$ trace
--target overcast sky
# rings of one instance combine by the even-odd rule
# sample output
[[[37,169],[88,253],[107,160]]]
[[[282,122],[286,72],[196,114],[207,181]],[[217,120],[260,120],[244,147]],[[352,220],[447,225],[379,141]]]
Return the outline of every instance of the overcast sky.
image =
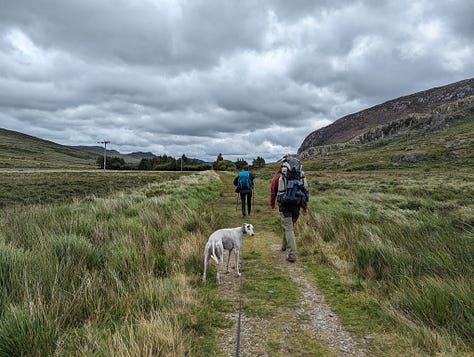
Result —
[[[250,160],[262,155],[267,161],[274,161],[287,153],[295,152],[307,135],[343,116],[397,97],[464,79],[474,77],[474,0],[460,0],[168,0],[0,0],[0,126],[66,145],[94,145],[104,139],[111,140],[110,148],[124,153],[139,151],[212,160],[221,152],[226,160],[242,158]]]

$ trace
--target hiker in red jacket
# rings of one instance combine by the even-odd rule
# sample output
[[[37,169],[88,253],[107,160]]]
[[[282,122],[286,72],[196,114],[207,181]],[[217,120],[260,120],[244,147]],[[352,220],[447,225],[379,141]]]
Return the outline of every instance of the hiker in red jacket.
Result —
[[[294,229],[294,224],[298,219],[301,207],[303,210],[303,214],[307,215],[308,206],[307,202],[309,197],[307,189],[307,183],[302,170],[298,178],[302,185],[302,189],[304,193],[304,198],[298,200],[298,203],[288,202],[284,199],[279,199],[284,196],[287,186],[289,175],[285,174],[291,169],[291,165],[286,161],[284,161],[272,181],[270,192],[270,205],[273,210],[276,208],[276,203],[278,203],[282,227],[284,232],[281,250],[285,252],[288,248],[288,257],[285,259],[290,262],[295,262],[297,257]]]

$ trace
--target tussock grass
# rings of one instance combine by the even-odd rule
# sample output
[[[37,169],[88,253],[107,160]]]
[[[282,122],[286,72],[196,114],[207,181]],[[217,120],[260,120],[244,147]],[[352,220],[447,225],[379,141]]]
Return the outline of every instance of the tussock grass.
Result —
[[[304,224],[299,223],[300,243],[305,255],[317,255],[323,263],[327,264],[343,275],[355,277],[366,289],[388,321],[393,322],[411,345],[431,353],[444,350],[447,354],[470,350],[474,344],[474,254],[474,231],[472,221],[474,214],[474,200],[467,201],[465,197],[474,197],[474,178],[471,172],[460,170],[457,175],[442,171],[428,172],[417,171],[393,173],[388,172],[356,173],[318,173],[312,185],[313,198],[311,204],[311,214]],[[307,177],[311,177],[311,172],[307,172]]]
[[[208,315],[196,312],[203,301],[199,299],[193,286],[202,268],[201,258],[206,236],[216,223],[214,214],[205,207],[208,202],[219,195],[221,184],[217,176],[209,172],[192,175],[184,175],[182,179],[149,184],[137,191],[125,194],[121,193],[108,197],[92,197],[63,204],[10,207],[0,213],[0,346],[0,356],[25,355],[100,355],[181,356],[199,352],[199,344],[196,338],[203,325],[212,325]]]

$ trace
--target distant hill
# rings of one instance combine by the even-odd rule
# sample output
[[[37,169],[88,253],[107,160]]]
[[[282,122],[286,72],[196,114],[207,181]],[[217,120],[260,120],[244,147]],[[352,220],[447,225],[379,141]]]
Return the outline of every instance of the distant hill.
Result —
[[[303,142],[297,152],[302,153],[312,147],[323,146],[342,143],[345,143],[373,129],[401,120],[416,116],[430,115],[436,112],[442,111],[444,116],[450,116],[449,104],[454,104],[455,110],[462,109],[455,103],[474,96],[474,78],[472,78],[444,86],[431,89],[395,99],[359,112],[342,117],[331,124],[315,131],[308,135]]]
[[[84,169],[96,168],[97,155],[73,149],[69,147],[11,130],[0,128],[0,168],[71,168]]]
[[[311,160],[317,169],[342,169],[347,170],[421,166],[446,168],[474,167],[474,78],[463,81],[402,97],[342,118],[330,125],[311,133],[304,141],[298,151],[300,159]]]
[[[18,132],[6,129],[0,128],[0,168],[25,169],[29,168],[34,169],[62,169],[66,168],[73,169],[94,169],[98,168],[97,159],[103,157],[104,153],[104,148],[99,146],[66,146]],[[129,154],[122,154],[115,150],[107,150],[107,157],[120,157],[127,163],[132,165],[135,168],[142,159],[154,159],[159,157],[150,152],[133,152]],[[186,165],[198,165],[209,164],[198,159],[186,158]]]
[[[133,163],[138,162],[143,158],[147,158],[147,159],[156,157],[157,156],[150,152],[134,152],[127,154],[123,154],[115,150],[107,150],[107,157],[119,157],[123,159],[127,162]],[[68,146],[74,149],[82,151],[91,153],[102,156],[104,153],[104,147],[96,146]]]

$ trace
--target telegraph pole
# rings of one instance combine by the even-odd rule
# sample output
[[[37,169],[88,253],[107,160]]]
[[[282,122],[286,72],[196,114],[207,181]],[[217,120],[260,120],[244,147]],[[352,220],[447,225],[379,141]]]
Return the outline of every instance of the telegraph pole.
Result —
[[[106,148],[108,143],[109,145],[110,141],[104,139],[103,141],[97,143],[104,144],[104,165],[103,169],[106,170]]]

